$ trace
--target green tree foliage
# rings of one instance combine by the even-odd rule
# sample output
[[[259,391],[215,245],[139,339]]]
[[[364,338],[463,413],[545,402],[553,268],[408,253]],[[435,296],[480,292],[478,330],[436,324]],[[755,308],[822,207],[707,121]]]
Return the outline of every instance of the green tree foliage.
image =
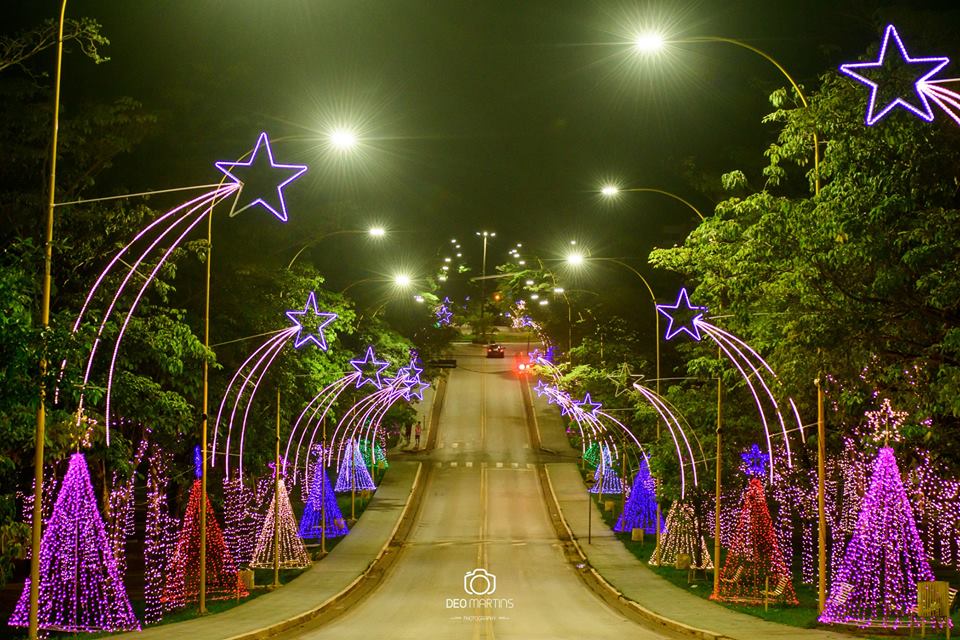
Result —
[[[727,317],[719,322],[763,353],[781,377],[786,392],[795,395],[808,422],[815,413],[812,381],[823,373],[833,410],[829,418],[832,428],[855,426],[880,397],[889,397],[897,408],[909,411],[916,433],[949,456],[960,420],[960,332],[957,328],[960,296],[960,215],[957,177],[960,173],[960,130],[942,114],[928,124],[899,109],[873,127],[863,126],[867,90],[832,70],[821,77],[821,89],[810,96],[811,109],[778,109],[766,119],[782,126],[777,141],[767,149],[766,188],[724,201],[681,247],[653,251],[649,260],[656,266],[676,271],[697,287],[692,299]],[[813,197],[812,130],[818,131],[822,151],[820,195]],[[708,345],[686,346],[692,373],[710,356]],[[730,186],[743,189],[745,180],[730,179]],[[745,423],[740,442],[749,441],[749,427]],[[749,413],[741,397],[739,409],[732,415]]]

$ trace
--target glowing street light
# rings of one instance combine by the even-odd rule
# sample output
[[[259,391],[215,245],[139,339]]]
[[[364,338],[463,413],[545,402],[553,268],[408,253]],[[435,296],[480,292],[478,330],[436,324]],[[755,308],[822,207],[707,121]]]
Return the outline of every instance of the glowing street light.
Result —
[[[704,220],[705,216],[690,202],[676,194],[665,190],[649,187],[627,188],[621,188],[612,184],[605,184],[600,189],[600,194],[605,198],[611,199],[616,197],[625,192],[651,193],[655,193],[666,196],[684,205],[696,214],[700,220]]]
[[[637,35],[634,40],[634,48],[639,52],[646,54],[656,53],[663,49],[665,44],[665,40],[663,36],[656,32],[646,32]]]
[[[565,259],[568,264],[572,266],[577,266],[581,265],[585,262],[585,258],[583,254],[578,252],[573,252],[568,254]]]
[[[405,274],[398,274],[394,276],[394,283],[399,287],[404,288],[408,287],[412,284],[412,280],[410,276]]]
[[[368,230],[368,234],[372,237],[382,237],[386,235],[386,230],[382,227],[372,227]]]
[[[357,138],[356,134],[349,130],[345,129],[335,129],[330,133],[329,138],[330,145],[335,149],[344,151],[349,150],[355,147],[357,143]]]
[[[603,186],[601,190],[601,194],[605,197],[613,197],[619,194],[620,190],[617,186],[608,184]]]

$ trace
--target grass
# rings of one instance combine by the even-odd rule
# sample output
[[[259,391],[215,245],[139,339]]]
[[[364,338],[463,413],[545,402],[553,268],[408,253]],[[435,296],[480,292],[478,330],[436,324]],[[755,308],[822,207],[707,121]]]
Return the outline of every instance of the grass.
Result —
[[[876,630],[843,629],[818,623],[817,618],[818,593],[815,587],[799,583],[795,580],[794,585],[799,604],[794,606],[772,604],[766,612],[762,606],[757,606],[711,601],[714,604],[772,622],[789,626],[809,629],[818,628],[844,631],[870,638],[888,638],[892,635],[907,635],[907,629],[878,635]],[[708,600],[712,590],[712,574],[708,573],[709,578],[705,581],[701,579],[692,583],[688,583],[688,572],[670,567],[658,567],[647,564],[655,548],[654,537],[648,536],[643,543],[634,541],[629,533],[615,533],[615,535],[627,549],[632,554],[652,571],[670,583],[692,594]],[[600,503],[597,495],[591,494],[601,510],[604,523],[612,529],[619,514],[618,506],[611,512],[606,512]],[[960,610],[955,610],[952,615],[954,629],[960,629]],[[954,571],[951,576],[936,576],[940,579],[950,579],[951,584],[957,584],[960,580]],[[929,628],[926,635],[933,638],[946,636],[942,631],[932,632]],[[592,480],[593,470],[580,470],[585,479]],[[712,549],[713,540],[707,540],[708,548]]]
[[[211,615],[225,612],[241,604],[249,602],[271,591],[266,586],[273,583],[273,569],[254,569],[254,577],[256,586],[247,597],[239,599],[207,600],[207,613]],[[166,613],[161,621],[144,627],[150,628],[189,620],[200,617],[195,602],[181,609]],[[281,569],[279,573],[279,581],[281,585],[286,585],[310,569]],[[338,504],[345,517],[349,520],[351,509],[351,495],[348,493],[337,495]],[[146,605],[145,599],[130,600],[137,618],[142,622]],[[356,515],[359,519],[371,499],[363,500],[359,491],[356,497]],[[326,547],[328,553],[346,537],[327,538]],[[55,640],[71,638],[77,638],[76,634],[64,633],[50,633],[47,637]],[[315,561],[320,561],[319,546],[311,545],[308,550]],[[84,638],[95,638],[110,637],[110,633],[99,633],[95,634],[84,634]],[[26,631],[18,637],[26,637]]]

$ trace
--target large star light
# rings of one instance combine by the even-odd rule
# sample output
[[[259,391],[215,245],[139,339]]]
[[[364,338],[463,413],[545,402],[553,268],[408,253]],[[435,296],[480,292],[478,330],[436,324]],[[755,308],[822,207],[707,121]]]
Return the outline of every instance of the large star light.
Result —
[[[232,216],[250,207],[261,205],[281,221],[286,222],[288,218],[283,190],[290,183],[307,171],[307,165],[282,164],[275,162],[267,134],[263,131],[260,135],[248,160],[235,162],[219,161],[214,164],[226,176],[242,187],[250,186],[252,176],[258,185],[265,184],[269,174],[269,189],[264,188],[261,194],[259,185],[255,193],[248,194],[252,197],[247,203],[233,211]]]
[[[364,358],[350,361],[351,366],[356,370],[359,375],[356,384],[356,388],[359,388],[366,384],[371,384],[378,389],[382,387],[381,373],[389,367],[389,362],[376,360],[372,346],[368,346]]]
[[[337,314],[328,312],[320,312],[317,307],[315,292],[310,292],[304,310],[290,310],[285,313],[298,331],[293,346],[298,349],[308,343],[312,343],[322,350],[327,351],[327,341],[322,330],[337,318]]]
[[[707,307],[697,307],[691,305],[686,289],[682,288],[674,305],[658,304],[656,310],[670,320],[666,332],[665,339],[669,340],[681,332],[685,332],[696,340],[701,340],[700,331],[696,321],[701,319],[706,311]],[[679,320],[676,316],[682,316]],[[688,315],[690,319],[685,319]]]
[[[888,25],[885,31],[878,58],[875,62],[841,64],[840,71],[846,75],[870,87],[870,94],[866,115],[866,125],[871,126],[895,108],[899,106],[928,122],[933,121],[934,115],[926,94],[927,82],[950,62],[948,57],[911,58],[908,53],[894,25]],[[906,96],[899,95],[881,105],[878,104],[878,95],[881,91],[880,82],[870,79],[883,75],[888,62],[887,56],[890,39],[896,44],[895,48],[904,64],[912,65],[917,74],[914,81],[910,98],[915,99],[916,103],[909,102]]]

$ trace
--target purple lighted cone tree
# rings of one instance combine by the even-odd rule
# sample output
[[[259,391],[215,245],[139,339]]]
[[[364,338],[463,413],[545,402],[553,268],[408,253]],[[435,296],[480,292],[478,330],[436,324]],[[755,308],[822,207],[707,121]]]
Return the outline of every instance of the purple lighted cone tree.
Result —
[[[665,525],[665,533],[659,538],[657,546],[648,563],[655,566],[670,566],[676,564],[679,554],[688,554],[691,559],[691,565],[695,568],[712,568],[713,564],[703,537],[697,533],[697,523],[694,510],[691,505],[676,500],[671,507],[667,515]]]
[[[367,490],[371,491],[377,489],[365,464],[357,441],[351,439],[342,457],[338,472],[338,477],[335,488],[335,492],[345,492],[353,490],[360,491]]]
[[[72,633],[129,630],[140,629],[118,571],[97,505],[84,455],[77,453],[71,457],[68,469],[42,539],[39,555],[40,570],[38,628]],[[28,578],[9,625],[28,627],[30,583]]]
[[[280,568],[304,568],[310,566],[311,561],[303,542],[298,535],[296,521],[294,517],[284,480],[281,478],[278,483],[278,491],[273,497],[266,513],[263,527],[259,534],[255,551],[249,566],[253,568],[274,568],[275,534],[275,527],[280,528],[277,539],[279,550],[279,560],[278,564]]]
[[[657,505],[655,491],[655,481],[651,475],[645,458],[641,458],[640,467],[636,475],[634,483],[623,510],[614,527],[614,531],[621,532],[629,532],[633,529],[639,528],[650,534],[656,533]]]
[[[299,536],[305,540],[319,541],[325,520],[326,537],[340,537],[349,533],[330,481],[323,464],[322,453],[310,478],[310,484],[309,493],[299,527]]]
[[[719,587],[709,598],[717,600],[744,602],[763,602],[763,590],[767,588],[771,590],[778,589],[780,583],[784,582],[781,598],[785,604],[798,604],[792,584],[791,574],[784,561],[777,539],[767,505],[763,485],[759,478],[752,477],[748,484],[730,548],[721,571]]]
[[[821,622],[862,626],[881,624],[892,627],[904,626],[912,616],[911,611],[917,604],[917,582],[934,580],[909,502],[892,449],[884,446],[879,452],[852,538],[847,546],[842,565],[834,577],[824,611],[819,618]]]

